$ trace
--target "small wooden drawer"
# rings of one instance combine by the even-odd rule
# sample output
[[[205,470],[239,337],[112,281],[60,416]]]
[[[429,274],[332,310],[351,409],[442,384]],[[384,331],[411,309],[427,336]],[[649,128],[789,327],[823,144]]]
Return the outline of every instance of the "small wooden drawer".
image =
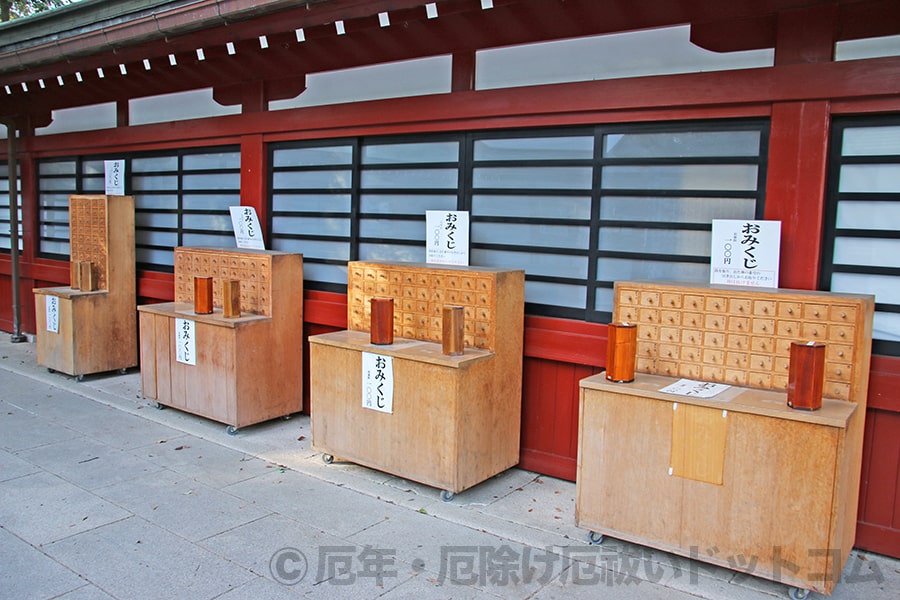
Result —
[[[773,353],[775,350],[774,343],[771,338],[765,337],[751,337],[751,351],[759,353]]]
[[[681,349],[680,356],[681,360],[687,362],[694,362],[699,363],[702,359],[702,351],[700,347],[696,346],[683,346]]]
[[[654,292],[642,291],[639,297],[639,305],[646,307],[658,307],[660,304],[660,295],[658,292]]]
[[[772,388],[772,373],[752,371],[749,374],[748,385],[761,388]]]
[[[826,380],[823,387],[823,396],[843,400],[848,400],[850,393],[850,384],[838,381]]]
[[[664,359],[675,360],[678,358],[679,350],[677,345],[669,344],[660,344],[658,347],[658,354],[660,359]]]
[[[739,370],[726,369],[724,382],[730,385],[746,386],[748,375],[746,371],[738,369]]]
[[[706,381],[721,382],[725,380],[725,371],[723,367],[719,366],[704,365],[701,369],[701,378]]]
[[[678,371],[678,376],[683,378],[696,379],[700,378],[702,373],[701,365],[698,363],[681,362],[679,366]]]
[[[685,309],[692,311],[705,311],[705,306],[704,297],[697,295],[691,295],[689,294],[684,296],[684,300],[683,305]]]
[[[638,304],[638,294],[636,290],[628,288],[620,288],[619,291],[617,304],[621,306],[626,305],[634,306]]]
[[[779,320],[776,327],[777,335],[783,337],[797,338],[800,334],[801,329],[799,321],[783,320]]]
[[[831,325],[828,329],[827,340],[847,344],[852,343],[854,338],[855,328],[851,326],[837,325]]]
[[[639,342],[636,346],[636,355],[641,357],[648,358],[657,358],[658,354],[658,344],[651,342]]]
[[[855,323],[857,316],[857,308],[852,306],[830,306],[830,321],[841,323]]]
[[[682,331],[681,340],[682,344],[699,346],[702,342],[702,338],[703,339],[701,330],[684,329]]]
[[[745,351],[750,349],[750,337],[746,335],[728,334],[726,337],[726,347],[733,350],[743,350]]]
[[[778,302],[777,315],[782,318],[793,319],[798,319],[802,318],[802,304],[798,302]]]
[[[727,307],[728,305],[726,297],[711,296],[706,298],[705,305],[705,310],[708,312],[726,312]]]
[[[746,369],[749,364],[749,354],[747,353],[730,351],[726,353],[725,363],[727,367],[738,369]]]
[[[826,379],[842,382],[849,382],[852,375],[852,365],[845,363],[836,363],[827,361],[825,365],[825,375]]]
[[[656,368],[659,373],[666,376],[675,377],[677,374],[677,362],[673,361],[663,360],[656,360]],[[641,369],[639,364],[638,371],[646,372]]]
[[[643,308],[639,310],[639,317],[638,321],[641,323],[655,324],[659,323],[659,310]]]
[[[828,306],[821,304],[805,304],[803,308],[803,318],[806,320],[816,320],[823,321],[827,319],[829,314]]]
[[[681,313],[676,311],[662,310],[660,313],[660,323],[664,325],[678,326],[681,322]]]
[[[724,348],[725,344],[725,336],[722,332],[706,331],[703,336],[703,344],[708,347],[715,348]]]
[[[740,298],[730,298],[728,301],[728,312],[733,315],[743,316],[752,314],[752,302],[750,299]]]
[[[704,319],[702,313],[684,313],[682,319],[682,326],[686,327],[690,327],[699,328],[703,326]]]
[[[638,340],[657,342],[659,338],[659,327],[655,325],[640,324],[638,327]]]
[[[725,364],[725,352],[721,350],[704,349],[702,356],[702,363],[709,365],[715,365],[720,366]]]
[[[826,345],[826,360],[841,362],[844,361],[852,362],[853,358],[853,347],[848,345],[830,343]]]
[[[762,317],[774,317],[776,314],[776,302],[773,300],[754,300],[753,305],[753,314]]]
[[[661,293],[660,305],[664,308],[681,308],[682,304],[682,295],[674,293]]]
[[[801,327],[800,334],[801,341],[816,340],[823,340],[827,339],[827,334],[828,326],[823,322],[804,322]]]
[[[680,338],[680,331],[678,328],[670,327],[660,327],[660,340],[663,342],[677,343]]]
[[[743,317],[733,316],[728,318],[727,330],[731,332],[749,333],[751,329],[751,319],[748,317]]]
[[[764,371],[768,372],[772,371],[773,359],[770,355],[751,354],[750,359],[750,368],[756,371]]]
[[[726,327],[726,318],[724,314],[707,314],[704,320],[704,328],[719,331],[724,331]]]
[[[770,336],[775,334],[775,319],[754,318],[752,321],[752,332],[758,334]]]

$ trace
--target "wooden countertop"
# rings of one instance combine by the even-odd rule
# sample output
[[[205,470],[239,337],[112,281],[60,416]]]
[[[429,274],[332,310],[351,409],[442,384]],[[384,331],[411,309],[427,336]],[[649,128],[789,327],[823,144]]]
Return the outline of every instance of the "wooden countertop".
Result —
[[[175,318],[183,318],[215,326],[234,328],[252,323],[259,322],[271,321],[271,317],[246,312],[236,318],[224,318],[221,308],[216,308],[212,314],[198,314],[193,311],[193,303],[180,302],[141,305],[137,307],[138,311]]]
[[[680,378],[638,373],[632,383],[616,383],[606,380],[605,371],[581,380],[580,388],[641,397],[708,407],[842,428],[846,428],[850,418],[856,409],[855,403],[825,398],[822,402],[822,408],[815,411],[793,409],[787,406],[787,394],[783,392],[735,386],[731,386],[726,390],[711,398],[701,398],[661,392],[659,390],[676,382]]]
[[[338,347],[364,352],[368,352],[410,360],[435,364],[455,368],[465,367],[472,363],[492,357],[494,353],[489,351],[472,348],[466,348],[463,354],[458,356],[451,356],[443,354],[442,345],[433,342],[395,337],[392,345],[376,345],[370,343],[370,334],[366,332],[349,330],[338,331],[309,337],[309,342]]]

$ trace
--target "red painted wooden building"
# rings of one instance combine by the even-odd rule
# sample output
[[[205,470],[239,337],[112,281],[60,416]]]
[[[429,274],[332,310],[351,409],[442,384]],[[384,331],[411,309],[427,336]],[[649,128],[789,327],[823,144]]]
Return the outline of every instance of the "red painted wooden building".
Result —
[[[0,199],[0,328],[16,335],[36,329],[32,289],[68,282],[67,194],[103,191],[104,160],[125,160],[127,193],[135,196],[139,302],[146,303],[173,299],[172,248],[178,245],[233,245],[228,205],[253,205],[260,216],[269,247],[305,254],[305,335],[346,327],[346,261],[358,259],[425,260],[424,210],[465,210],[471,213],[472,264],[524,268],[527,275],[521,467],[568,480],[575,478],[578,380],[603,368],[613,281],[626,278],[708,282],[711,220],[721,218],[778,220],[782,229],[781,287],[876,294],[876,319],[857,541],[858,547],[900,557],[900,185],[900,4],[894,0],[371,0],[169,0],[84,1],[62,9],[0,25],[0,116],[6,124],[6,140],[0,147],[0,188],[18,180],[17,214],[5,194]],[[9,251],[18,242],[18,261]]]

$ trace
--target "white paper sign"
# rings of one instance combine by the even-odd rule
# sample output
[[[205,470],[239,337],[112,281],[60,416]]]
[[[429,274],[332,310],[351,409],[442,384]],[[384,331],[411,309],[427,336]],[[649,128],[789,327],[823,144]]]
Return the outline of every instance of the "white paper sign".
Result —
[[[469,213],[465,211],[426,211],[426,262],[436,264],[460,265],[469,266]]]
[[[236,244],[237,248],[265,249],[265,245],[262,237],[262,233],[257,214],[254,207],[246,206],[232,206],[230,209]]]
[[[105,193],[109,195],[125,195],[125,160],[104,160],[105,176]]]
[[[711,398],[728,389],[730,386],[723,384],[685,379],[682,379],[670,385],[660,389],[660,392],[700,398]]]
[[[59,299],[57,296],[45,295],[46,301],[46,328],[48,332],[58,333],[59,325]]]
[[[392,413],[394,379],[393,378],[392,357],[372,353],[362,352],[362,407],[387,413]]]
[[[189,319],[175,318],[175,335],[176,357],[177,362],[192,365],[196,365],[196,351],[195,322]]]
[[[781,226],[780,221],[724,220],[712,220],[712,233],[710,283],[762,287],[778,287],[780,254]]]

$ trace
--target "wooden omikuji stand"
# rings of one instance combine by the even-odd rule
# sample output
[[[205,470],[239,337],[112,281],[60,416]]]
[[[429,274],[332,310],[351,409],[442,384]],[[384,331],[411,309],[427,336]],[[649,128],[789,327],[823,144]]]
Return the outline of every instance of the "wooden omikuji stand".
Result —
[[[71,195],[69,201],[70,241],[70,286],[34,289],[36,318],[37,360],[39,365],[80,378],[87,374],[126,369],[137,365],[138,348],[137,333],[134,229],[134,199],[128,196],[90,195]],[[58,312],[48,320],[48,306],[58,308]],[[56,331],[48,330],[48,321],[54,322]]]
[[[303,366],[302,345],[303,317],[303,255],[262,250],[180,247],[175,249],[175,302],[140,306],[141,362],[142,389],[144,397],[156,400],[159,407],[168,406],[227,424],[231,435],[242,427],[302,411]],[[199,315],[195,310],[195,277],[213,279],[213,312]],[[181,338],[175,323],[192,322],[195,365],[180,361],[176,345]],[[240,306],[235,306],[233,282],[240,280]],[[223,311],[223,300],[229,311]]]
[[[637,374],[634,383],[613,383],[600,374],[581,380],[576,512],[577,525],[591,530],[593,540],[608,535],[787,584],[797,589],[831,594],[854,544],[874,305],[872,296],[721,286],[692,287],[654,283],[617,283],[613,320],[638,323]],[[786,405],[791,342],[824,342],[826,346],[822,405],[819,410],[796,410]],[[678,395],[659,390],[681,379],[728,384],[730,388],[710,398]]]
[[[520,430],[524,299],[524,271],[405,263],[350,262],[348,278],[348,330],[310,337],[310,407],[313,448],[324,453],[326,462],[337,457],[441,489],[444,500],[511,467],[518,463]],[[363,406],[362,362],[364,352],[392,358],[393,369],[393,413],[380,412]],[[370,300],[374,297],[394,299],[393,343],[384,346],[370,343]],[[444,305],[464,306],[464,347],[461,354],[446,354],[442,346]]]

